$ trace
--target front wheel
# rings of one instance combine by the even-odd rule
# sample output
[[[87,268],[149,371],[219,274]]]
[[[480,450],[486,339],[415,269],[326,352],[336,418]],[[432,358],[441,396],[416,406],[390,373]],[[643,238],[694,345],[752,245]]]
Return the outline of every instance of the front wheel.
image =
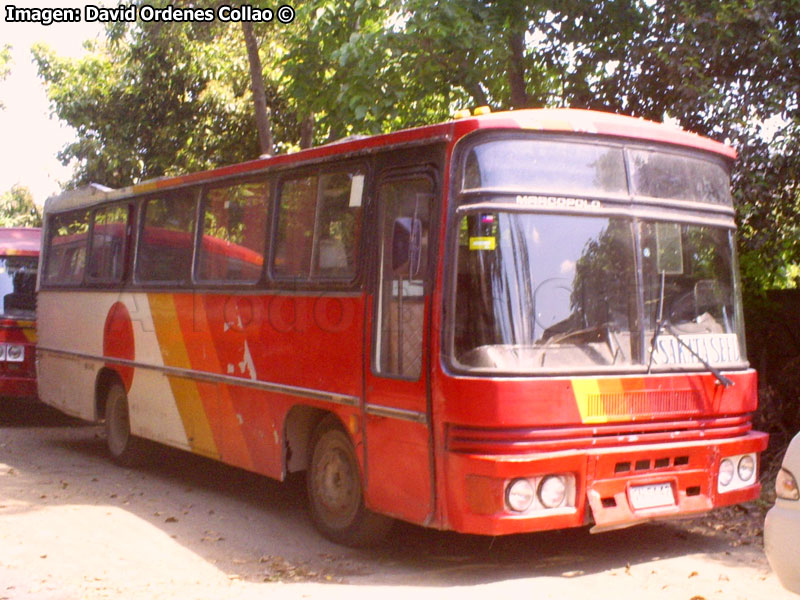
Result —
[[[105,411],[105,426],[108,449],[113,460],[122,466],[130,467],[141,463],[144,457],[143,441],[131,434],[129,412],[127,397],[124,387],[119,383],[113,383],[107,393]]]
[[[371,512],[364,507],[363,491],[358,461],[350,438],[335,418],[329,417],[318,426],[313,437],[311,448],[311,463],[307,473],[307,485],[312,519],[317,529],[332,541],[345,545],[359,547],[371,545],[381,540],[388,532],[392,523],[391,519]]]

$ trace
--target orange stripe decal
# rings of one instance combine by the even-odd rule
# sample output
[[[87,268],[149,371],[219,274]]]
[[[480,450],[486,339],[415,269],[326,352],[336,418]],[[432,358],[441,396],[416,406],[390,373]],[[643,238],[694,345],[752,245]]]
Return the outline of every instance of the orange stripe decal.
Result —
[[[206,384],[198,384],[206,414],[221,458],[227,462],[246,468],[253,468],[251,454],[241,429],[243,420],[232,399],[228,385]],[[222,366],[207,312],[204,297],[193,294],[174,295],[177,317],[185,341],[188,360],[192,369],[212,373],[226,373]]]

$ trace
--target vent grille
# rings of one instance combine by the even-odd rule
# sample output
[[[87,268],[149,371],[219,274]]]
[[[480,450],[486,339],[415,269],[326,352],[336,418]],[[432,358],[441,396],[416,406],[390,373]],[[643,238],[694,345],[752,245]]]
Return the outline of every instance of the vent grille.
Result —
[[[587,413],[588,418],[607,417],[626,417],[632,415],[647,415],[664,417],[678,414],[685,415],[701,414],[704,410],[703,397],[700,393],[692,390],[670,390],[666,391],[648,391],[593,394],[587,396]]]

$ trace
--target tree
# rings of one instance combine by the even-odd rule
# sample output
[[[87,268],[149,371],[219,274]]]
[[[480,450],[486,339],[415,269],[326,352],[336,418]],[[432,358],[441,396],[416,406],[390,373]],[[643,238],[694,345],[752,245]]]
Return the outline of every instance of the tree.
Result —
[[[800,265],[800,30],[796,27],[800,16],[800,0],[767,0],[756,3],[745,0],[683,0],[656,4],[646,14],[647,19],[631,33],[629,56],[597,87],[596,96],[611,109],[661,121],[666,113],[675,117],[683,127],[722,140],[729,140],[741,153],[732,174],[740,231],[740,251],[746,282],[750,291],[788,284],[793,265]]]
[[[261,152],[263,154],[273,154],[273,140],[270,120],[266,102],[266,95],[264,84],[262,64],[259,55],[258,43],[255,36],[251,22],[243,21],[242,27],[249,63],[254,110]]]
[[[535,106],[565,106],[609,110],[659,121],[670,115],[687,129],[733,143],[741,152],[733,176],[741,238],[742,263],[750,289],[786,284],[800,261],[800,208],[798,201],[800,162],[800,28],[800,0],[671,0],[655,3],[639,0],[566,0],[557,3],[544,0],[310,0],[301,6],[292,25],[254,24],[252,34],[260,49],[247,62],[243,29],[226,23],[125,23],[108,25],[109,43],[82,61],[63,61],[40,47],[35,53],[57,115],[78,129],[78,141],[62,153],[63,160],[78,159],[80,167],[73,184],[94,180],[115,186],[154,176],[209,167],[255,157],[259,152],[249,88],[260,70],[277,153],[355,133],[375,133],[444,120],[457,108],[489,104],[494,110]]]
[[[9,190],[3,193],[0,197],[0,227],[40,227],[42,223],[41,215],[28,188],[20,185],[15,185]]]
[[[79,166],[70,185],[80,185],[94,181],[113,187],[125,186],[148,178],[204,169],[257,157],[260,153],[252,109],[248,63],[241,28],[227,23],[186,23],[138,22],[108,24],[106,44],[96,44],[85,58],[61,59],[43,44],[33,48],[40,76],[45,82],[55,115],[76,129],[77,139],[59,154],[65,164],[75,159]],[[275,89],[267,88],[267,102],[278,116],[272,124],[281,139],[296,139],[297,120],[281,101]]]

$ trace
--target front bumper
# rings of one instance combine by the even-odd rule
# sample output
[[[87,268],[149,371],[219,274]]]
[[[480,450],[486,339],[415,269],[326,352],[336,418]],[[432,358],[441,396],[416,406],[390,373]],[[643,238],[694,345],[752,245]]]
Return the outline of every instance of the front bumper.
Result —
[[[11,377],[0,375],[0,398],[9,398],[28,399],[32,400],[37,399],[38,395],[36,379],[32,377]]]
[[[555,452],[517,455],[483,455],[448,452],[445,527],[466,533],[493,535],[529,532],[594,524],[594,531],[620,528],[647,521],[702,513],[718,506],[734,504],[757,498],[761,489],[756,476],[754,485],[723,493],[718,492],[717,477],[720,460],[725,457],[760,452],[766,447],[768,435],[758,432],[734,438],[691,442],[620,446],[598,449],[580,449]],[[513,513],[505,505],[505,488],[509,481],[522,477],[529,478],[553,473],[574,475],[576,484],[574,506],[532,511],[527,513]],[[632,489],[669,484],[673,500],[657,506],[636,508],[631,500]]]

